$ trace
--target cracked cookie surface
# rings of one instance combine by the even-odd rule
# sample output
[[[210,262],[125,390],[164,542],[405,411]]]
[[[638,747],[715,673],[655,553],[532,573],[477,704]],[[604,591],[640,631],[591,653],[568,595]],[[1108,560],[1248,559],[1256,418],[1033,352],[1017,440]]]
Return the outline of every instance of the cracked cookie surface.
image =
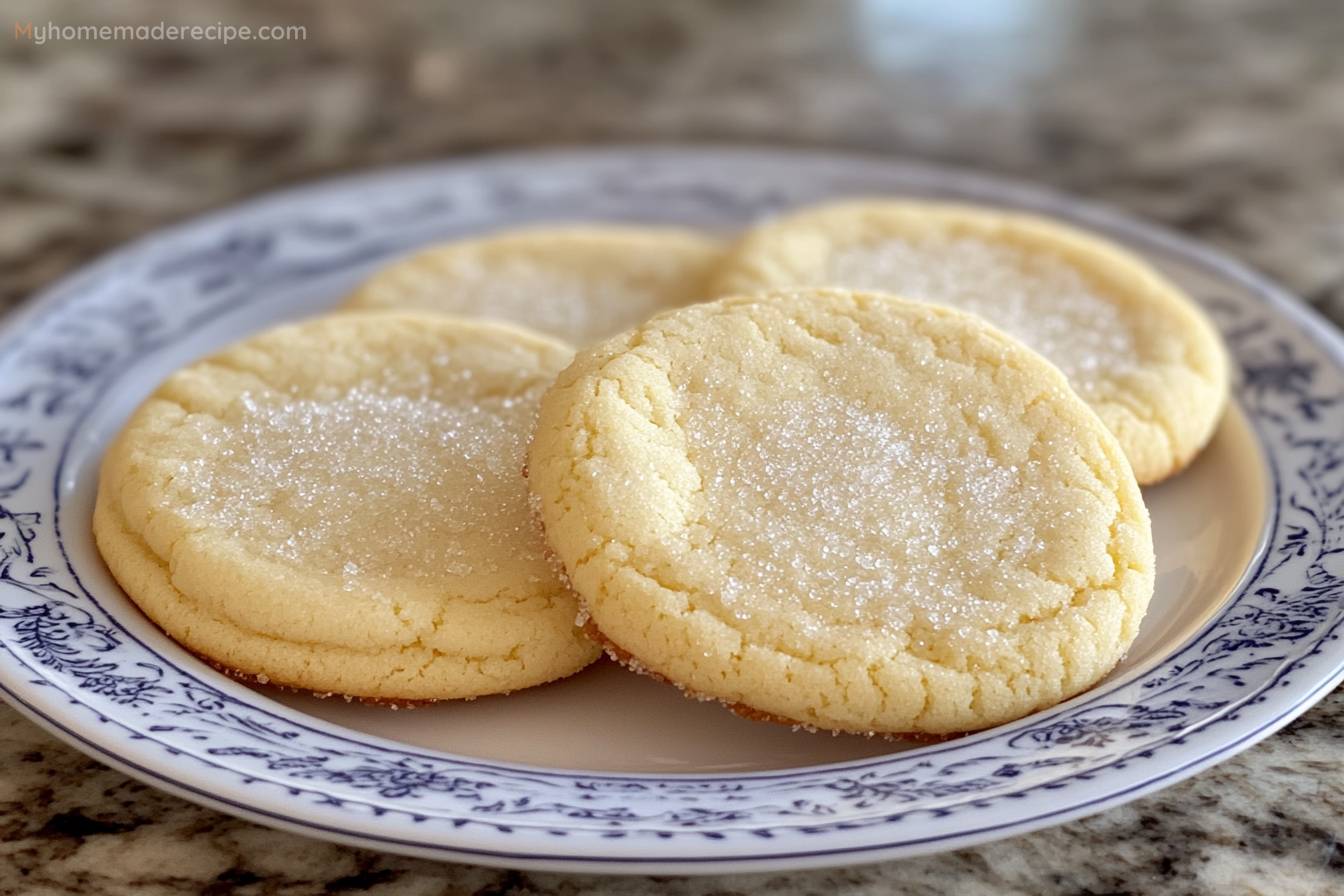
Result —
[[[573,355],[564,344],[502,324],[414,314],[333,315],[276,328],[175,373],[140,407],[104,457],[94,518],[97,546],[126,592],[167,634],[226,670],[279,684],[384,701],[443,699],[509,691],[569,675],[599,653],[576,626],[577,600],[553,572],[531,512],[521,468],[540,395]]]
[[[841,202],[802,210],[749,231],[728,254],[710,288],[711,295],[736,295],[766,289],[817,286],[878,290],[975,312],[1026,343],[1056,364],[1119,440],[1141,484],[1153,484],[1185,468],[1211,438],[1229,397],[1229,364],[1221,339],[1203,311],[1140,259],[1117,246],[1064,225],[1028,215],[950,204],[892,200]]]
[[[723,252],[720,242],[694,231],[675,228],[604,225],[559,225],[524,229],[436,246],[383,268],[352,293],[341,306],[343,310],[412,309],[496,318],[520,323],[583,347],[621,332],[662,311],[705,299],[706,281]]]
[[[801,290],[727,299],[670,312],[578,355],[543,398],[529,457],[529,477],[548,542],[612,653],[634,667],[750,714],[831,730],[921,734],[967,732],[1011,720],[1081,692],[1109,672],[1133,640],[1154,588],[1154,559],[1149,519],[1134,477],[1115,439],[1051,364],[975,316],[883,295],[834,290]]]

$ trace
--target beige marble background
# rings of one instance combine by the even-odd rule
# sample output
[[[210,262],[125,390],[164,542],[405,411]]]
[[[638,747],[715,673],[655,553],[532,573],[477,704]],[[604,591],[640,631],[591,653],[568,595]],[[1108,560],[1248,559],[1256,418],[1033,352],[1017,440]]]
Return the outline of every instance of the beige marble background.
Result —
[[[1344,321],[1344,7],[1338,0],[964,0],[938,3],[909,0],[515,0],[267,2],[117,0],[3,0],[0,19],[0,314],[99,253],[169,223],[279,186],[370,167],[522,147],[677,142],[819,146],[930,160],[1016,177],[1108,203],[1205,241],[1267,272],[1340,324]],[[1269,740],[1189,781],[1087,820],[961,852],[849,869],[704,878],[603,878],[501,871],[423,861],[331,845],[238,821],[155,791],[76,753],[0,705],[0,893],[43,894],[609,894],[1039,894],[1049,896],[1180,894],[1324,894],[1344,892],[1344,698],[1337,693]],[[14,23],[300,25],[306,39],[286,42],[37,42],[8,34]]]

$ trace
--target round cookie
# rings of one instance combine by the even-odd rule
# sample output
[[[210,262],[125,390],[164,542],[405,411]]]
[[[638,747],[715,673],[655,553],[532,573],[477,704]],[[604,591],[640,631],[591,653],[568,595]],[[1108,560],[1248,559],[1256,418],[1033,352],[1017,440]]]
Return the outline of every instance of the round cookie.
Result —
[[[332,315],[274,329],[175,373],[140,407],[104,457],[94,518],[95,539],[111,571],[144,613],[184,646],[225,669],[266,682],[381,701],[421,701],[505,692],[572,674],[600,654],[576,625],[577,601],[552,568],[531,510],[521,467],[538,400],[573,352],[560,343],[505,325],[429,314]]]
[[[549,544],[613,656],[697,695],[720,699],[744,714],[832,730],[921,734],[965,732],[1012,720],[1089,688],[1115,665],[1136,635],[1155,584],[1152,536],[1141,493],[1115,439],[1048,362],[971,314],[875,293],[809,290],[730,298],[670,312],[580,354],[543,398],[529,457],[529,478]]]
[[[956,307],[981,315],[1053,361],[1118,438],[1141,484],[1153,484],[1184,468],[1210,440],[1229,396],[1229,363],[1219,335],[1202,310],[1137,257],[1113,245],[1063,225],[1026,215],[958,205],[895,200],[840,202],[804,210],[749,231],[729,253],[710,290],[712,295],[732,295],[779,288],[822,286],[877,290]]]
[[[653,227],[578,225],[526,229],[437,246],[382,269],[352,293],[342,305],[343,310],[414,309],[497,318],[524,324],[584,347],[634,326],[663,310],[703,300],[706,279],[722,253],[721,243],[689,230]]]

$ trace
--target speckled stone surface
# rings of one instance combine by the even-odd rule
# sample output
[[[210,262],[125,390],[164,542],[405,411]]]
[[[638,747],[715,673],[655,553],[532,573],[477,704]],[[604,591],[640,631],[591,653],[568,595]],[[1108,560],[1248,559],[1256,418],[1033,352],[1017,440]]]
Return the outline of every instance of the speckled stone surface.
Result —
[[[0,315],[68,270],[157,227],[275,187],[369,167],[519,147],[664,142],[820,146],[931,160],[1015,177],[1114,205],[1208,242],[1277,278],[1338,323],[1344,323],[1344,4],[1332,0],[1149,0],[1105,4],[1074,0],[996,0],[968,16],[916,0],[696,0],[674,4],[620,0],[466,0],[438,3],[8,0],[5,21],[66,24],[297,24],[307,28],[303,41],[260,43],[46,43],[0,38]],[[0,893],[481,894],[918,894],[1084,896],[1344,893],[1344,696],[1336,693],[1270,739],[1185,782],[1088,819],[972,849],[897,862],[820,871],[696,878],[594,877],[502,871],[419,860],[337,846],[236,820],[156,791],[84,757],[0,705]]]

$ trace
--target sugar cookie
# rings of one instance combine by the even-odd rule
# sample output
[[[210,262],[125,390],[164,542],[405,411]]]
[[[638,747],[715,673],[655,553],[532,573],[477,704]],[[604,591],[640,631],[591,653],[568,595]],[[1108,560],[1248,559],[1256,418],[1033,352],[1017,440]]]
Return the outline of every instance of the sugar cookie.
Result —
[[[94,519],[96,541],[112,573],[151,619],[186,647],[230,671],[278,684],[385,701],[440,699],[509,691],[569,675],[599,654],[576,626],[577,602],[552,570],[530,508],[521,465],[539,397],[573,353],[565,345],[501,324],[431,315],[332,315],[268,331],[174,374],[137,411],[104,458]]]
[[[1141,484],[1155,483],[1184,468],[1210,439],[1229,397],[1229,365],[1219,335],[1201,310],[1141,260],[1120,248],[1066,226],[1027,215],[957,205],[894,200],[842,202],[803,210],[750,231],[728,255],[710,290],[713,295],[734,295],[765,289],[813,286],[871,289],[953,306],[981,315],[1053,361],[1118,438]]]
[[[973,315],[876,293],[807,290],[731,298],[670,312],[579,354],[543,398],[529,457],[529,479],[548,542],[613,655],[695,694],[720,699],[744,713],[835,731],[935,734],[970,731],[1014,719],[1088,689],[1110,670],[1131,644],[1154,588],[1154,558],[1149,519],[1138,487],[1115,439],[1051,364]]]
[[[437,246],[391,265],[372,276],[344,302],[342,309],[419,309],[466,315],[481,315],[521,323],[583,347],[628,329],[661,311],[704,299],[705,280],[721,253],[720,243],[693,231],[653,227],[578,225],[526,229]]]

